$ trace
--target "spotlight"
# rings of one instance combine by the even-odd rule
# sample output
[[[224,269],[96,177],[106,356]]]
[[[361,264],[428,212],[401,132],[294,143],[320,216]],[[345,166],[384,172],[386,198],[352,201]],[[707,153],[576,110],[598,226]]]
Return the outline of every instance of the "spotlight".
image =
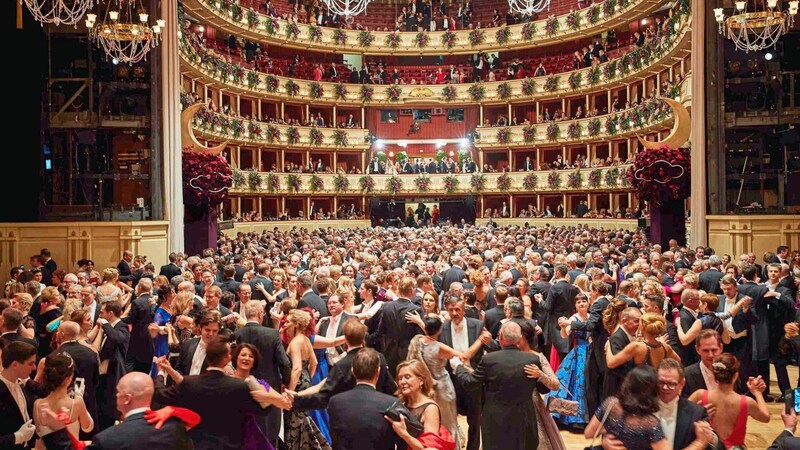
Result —
[[[112,63],[115,65],[118,65],[119,63],[119,61],[116,57],[112,59]]]
[[[764,56],[765,60],[770,61],[773,59],[773,53],[771,52],[766,52]]]
[[[378,139],[375,141],[375,145],[376,149],[383,149],[384,147],[384,141],[380,139]]]

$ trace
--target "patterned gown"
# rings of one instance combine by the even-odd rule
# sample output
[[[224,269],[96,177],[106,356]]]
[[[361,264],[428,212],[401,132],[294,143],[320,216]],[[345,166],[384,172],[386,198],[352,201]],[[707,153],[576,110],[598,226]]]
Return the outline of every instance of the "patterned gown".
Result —
[[[553,418],[564,425],[575,424],[587,424],[589,419],[585,397],[585,371],[589,349],[588,333],[581,331],[573,331],[572,335],[575,339],[575,345],[562,362],[557,372],[557,377],[561,384],[557,391],[549,393],[547,398],[552,397],[578,401],[578,416],[562,416],[558,414],[553,414]],[[576,321],[583,323],[577,316]]]
[[[330,450],[331,447],[315,423],[305,411],[295,409],[284,412],[284,438],[287,450]],[[303,361],[303,369],[298,383],[296,389],[298,392],[311,387],[311,377],[309,373],[308,361]]]

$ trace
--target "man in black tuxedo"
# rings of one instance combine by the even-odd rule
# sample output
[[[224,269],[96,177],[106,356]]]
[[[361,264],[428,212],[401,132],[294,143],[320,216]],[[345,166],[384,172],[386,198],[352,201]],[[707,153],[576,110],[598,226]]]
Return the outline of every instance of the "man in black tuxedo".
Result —
[[[99,423],[97,403],[97,395],[99,383],[99,363],[98,354],[93,350],[77,341],[80,334],[80,327],[76,322],[66,321],[61,323],[56,333],[56,338],[60,345],[55,353],[69,355],[75,363],[75,386],[83,386],[82,394],[87,409],[95,424]],[[97,431],[93,430],[89,434],[81,432],[81,438],[88,438]]]
[[[720,257],[716,255],[711,255],[708,260],[710,265],[709,269],[699,274],[699,288],[708,293],[712,293],[718,295],[722,295],[722,290],[720,286],[720,280],[724,274],[720,269],[721,263]]]
[[[236,315],[229,309],[225,306],[221,304],[222,294],[222,289],[217,286],[208,287],[205,292],[204,298],[206,305],[205,311],[217,311],[220,315],[223,327],[227,328],[234,332],[237,325],[238,315]]]
[[[161,266],[159,275],[165,275],[169,281],[175,276],[183,274],[182,273],[181,269],[178,265],[178,257],[177,253],[173,252],[168,255],[169,263],[165,265]]]
[[[259,403],[267,393],[263,391],[254,391],[252,395],[246,382],[226,375],[223,370],[231,361],[230,344],[220,337],[215,337],[210,339],[206,347],[206,357],[209,369],[200,375],[185,377],[181,383],[165,388],[163,371],[156,379],[154,402],[164,405],[172,405],[187,408],[199,414],[203,420],[189,432],[196,450],[217,450],[221,449],[238,450],[243,448],[242,435],[242,426],[248,413],[263,416],[267,414],[267,409],[261,407]],[[281,407],[289,407],[288,402],[284,401]]]
[[[405,159],[402,165],[402,173],[406,174],[410,174],[414,173],[414,169],[412,165],[409,161],[408,159]]]
[[[575,310],[575,296],[580,292],[578,288],[568,282],[565,278],[568,272],[568,266],[560,264],[555,267],[555,279],[546,299],[540,296],[535,297],[545,315],[546,319],[543,329],[544,329],[545,341],[544,354],[550,354],[551,348],[554,345],[562,361],[569,351],[569,339],[561,337],[558,322],[559,317],[570,317]]]
[[[699,292],[694,289],[684,289],[681,295],[681,302],[683,306],[679,313],[680,323],[679,325],[684,333],[687,333],[697,318],[697,313],[700,303]],[[686,366],[693,364],[699,361],[699,357],[694,347],[694,342],[688,342],[685,344],[681,342],[679,349],[679,354],[682,363]]]
[[[755,320],[749,329],[751,354],[751,376],[761,375],[767,385],[764,395],[766,401],[772,401],[773,397],[769,395],[770,365],[770,359],[772,351],[770,347],[770,331],[769,308],[774,306],[770,305],[776,296],[776,292],[771,292],[767,286],[756,283],[756,267],[751,264],[743,268],[742,275],[745,282],[738,287],[738,292],[752,299],[751,307]]]
[[[133,372],[122,377],[115,389],[119,398],[118,405],[119,411],[124,419],[121,423],[95,435],[86,450],[133,450],[137,449],[160,450],[190,450],[194,448],[191,440],[187,434],[185,423],[177,418],[171,418],[165,421],[161,427],[148,423],[145,417],[145,411],[150,409],[154,388],[152,379],[148,375],[138,372]],[[72,450],[72,445],[64,424],[45,403],[38,413],[42,424],[54,432],[43,437],[46,448],[54,450]]]
[[[461,282],[466,277],[466,273],[463,269],[464,262],[461,256],[451,256],[451,262],[452,266],[443,273],[441,285],[443,291],[448,292],[452,283],[455,282]]]
[[[275,329],[262,326],[265,314],[263,305],[257,301],[250,301],[245,306],[246,325],[235,332],[235,336],[237,344],[248,343],[257,347],[261,356],[261,362],[253,370],[253,374],[256,378],[265,380],[271,386],[280,386],[288,383],[291,377],[291,364],[282,344],[279,332]],[[281,421],[281,410],[270,406],[267,413],[264,432],[268,439],[274,446],[277,442]]]
[[[576,209],[576,217],[581,218],[582,218],[589,212],[589,208],[587,202],[585,201],[580,201]]]
[[[486,311],[484,317],[483,321],[486,328],[491,331],[504,319],[506,318],[505,306],[505,302],[508,297],[508,288],[503,284],[498,284],[496,288],[494,288],[494,301],[496,302],[496,306]]]
[[[405,448],[406,444],[394,431],[390,422],[385,419],[385,413],[398,399],[390,395],[377,391],[376,387],[381,373],[382,362],[379,353],[369,348],[361,348],[352,359],[352,374],[355,379],[355,386],[332,397],[328,406],[328,411],[331,417],[330,426],[333,450],[392,450]]]
[[[154,321],[155,306],[151,297],[153,284],[150,278],[141,278],[136,286],[136,297],[133,301],[127,316],[121,320],[131,326],[130,340],[126,357],[126,372],[136,371],[149,374],[152,366],[153,352],[153,340],[148,329]]]
[[[634,336],[640,325],[641,315],[641,311],[635,307],[627,307],[622,311],[620,321],[621,325],[609,338],[610,348],[613,355],[618,354],[629,343],[635,340]],[[604,385],[602,398],[618,394],[626,374],[633,369],[634,365],[633,361],[629,361],[624,364],[615,368],[609,368],[606,373],[606,379]]]
[[[230,292],[234,294],[234,298],[238,301],[239,287],[241,284],[240,282],[235,280],[235,267],[232,265],[226,265],[223,269],[223,279],[220,283],[220,287],[223,292]]]
[[[490,449],[525,450],[538,448],[538,434],[535,408],[530,400],[534,393],[546,393],[550,391],[535,379],[527,376],[525,372],[526,366],[535,366],[536,370],[542,366],[537,355],[521,352],[517,346],[522,337],[521,327],[516,323],[509,321],[502,325],[499,336],[501,350],[485,355],[474,371],[467,370],[462,364],[457,367],[455,373],[458,380],[466,390],[472,391],[484,388],[484,402],[482,432],[483,448]]]
[[[592,351],[589,355],[589,359],[586,366],[587,392],[586,390],[587,411],[596,411],[603,397],[603,387],[607,371],[605,352],[605,345],[608,339],[608,333],[603,324],[603,314],[610,302],[607,296],[608,292],[608,285],[601,280],[596,280],[591,283],[590,298],[591,307],[589,313],[589,318],[586,322],[574,321],[570,323],[571,329],[577,331],[584,331],[590,333],[592,341]],[[565,316],[559,319],[559,327],[562,321],[569,321]]]
[[[687,398],[694,392],[701,389],[708,389],[706,379],[713,380],[713,370],[712,366],[714,358],[720,355],[723,349],[721,338],[715,329],[706,329],[701,331],[696,340],[696,351],[700,356],[701,360],[697,363],[685,367],[685,382],[683,388],[682,395]]]
[[[725,445],[714,432],[709,423],[709,418],[705,408],[680,396],[685,383],[684,372],[680,362],[666,358],[660,362],[658,369],[658,399],[659,409],[655,414],[659,420],[670,448],[677,450],[684,449],[693,444],[704,444],[706,450],[725,450]],[[608,433],[603,440],[603,448],[615,449],[624,447],[621,442]]]
[[[175,369],[184,376],[191,375],[197,375],[204,372],[208,366],[208,362],[206,358],[208,345],[213,338],[218,334],[221,328],[221,319],[219,313],[212,311],[208,311],[203,314],[198,323],[200,330],[200,336],[188,339],[182,343],[179,357]]]
[[[259,290],[257,285],[260,283],[267,292],[271,294],[274,292],[274,286],[272,281],[269,277],[269,265],[265,263],[260,263],[256,268],[256,275],[250,279],[249,283],[252,293],[252,299],[257,300],[267,300],[266,296]],[[275,302],[269,302],[268,300],[267,310],[271,308],[271,306]]]
[[[9,307],[2,311],[2,327],[0,327],[0,350],[1,350],[10,343],[19,341],[27,343],[35,347],[38,347],[37,342],[33,339],[22,337],[18,332],[24,317],[21,311],[13,307]]]
[[[785,409],[781,409],[781,416],[784,426],[784,430],[776,438],[767,450],[800,450],[800,438],[794,436],[797,425],[797,417],[792,407],[787,414]]]
[[[117,417],[116,387],[120,380],[126,373],[126,355],[128,350],[130,335],[127,323],[121,321],[120,317],[122,313],[121,304],[117,301],[110,301],[103,304],[101,308],[101,315],[96,324],[103,329],[104,335],[99,354],[100,359],[99,374],[98,417],[99,415],[98,431],[114,426]]]
[[[125,283],[132,281],[132,273],[130,265],[133,261],[134,256],[133,252],[129,250],[124,250],[122,256],[122,258],[118,264],[117,267],[121,281]]]
[[[27,390],[27,386],[30,382],[24,387],[19,384],[19,380],[27,379],[36,368],[37,349],[28,343],[18,341],[9,343],[2,351],[2,372],[0,372],[0,448],[12,450],[20,450],[33,447],[33,440],[35,427],[32,423],[32,410],[33,398]]]
[[[335,294],[328,298],[327,305],[329,311],[331,315],[320,320],[318,335],[333,339],[342,336],[344,322],[352,316],[350,314],[343,312],[344,305],[340,296]],[[338,346],[334,347],[330,347],[326,349],[326,357],[330,366],[334,365],[345,351],[344,346]]]
[[[408,323],[406,319],[406,313],[422,314],[422,309],[418,306],[413,304],[410,299],[414,296],[416,286],[412,277],[403,277],[398,284],[398,293],[400,297],[395,301],[384,303],[380,310],[380,320],[376,334],[384,336],[384,346],[383,350],[389,366],[389,370],[393,377],[396,376],[396,368],[398,364],[406,359],[410,342],[414,336],[421,333],[420,328],[415,324]]]
[[[326,303],[319,295],[315,294],[312,288],[313,280],[310,272],[304,272],[297,278],[297,294],[300,298],[297,308],[308,307],[319,313],[320,317],[326,317],[330,315]]]
[[[526,156],[526,157],[522,170],[525,171],[531,171],[535,170],[534,162],[530,159],[530,156]]]
[[[242,283],[244,274],[248,271],[242,264],[243,258],[241,254],[235,254],[232,259],[235,274],[234,277],[235,281]]]
[[[351,390],[356,386],[356,379],[353,374],[353,361],[355,356],[364,349],[365,340],[367,329],[360,321],[354,318],[350,318],[343,324],[343,332],[347,349],[346,353],[337,363],[332,366],[324,383],[318,390],[314,387],[297,393],[289,392],[290,395],[294,395],[293,408],[298,408],[302,410],[315,409],[323,409],[327,407],[332,397],[343,392]],[[374,386],[378,391],[388,395],[394,395],[397,388],[394,378],[389,374],[389,369],[383,354],[377,353],[380,359],[379,374]]]
[[[480,338],[484,327],[480,320],[465,317],[464,301],[456,296],[447,296],[445,300],[445,306],[451,319],[443,323],[438,340],[452,348],[464,352]],[[468,425],[467,450],[478,450],[480,446],[481,419],[483,396],[481,390],[469,391],[465,390],[448,366],[448,371],[451,377],[456,393],[457,407],[459,414],[466,416]],[[479,351],[470,361],[470,367],[477,367],[481,360],[483,351]]]

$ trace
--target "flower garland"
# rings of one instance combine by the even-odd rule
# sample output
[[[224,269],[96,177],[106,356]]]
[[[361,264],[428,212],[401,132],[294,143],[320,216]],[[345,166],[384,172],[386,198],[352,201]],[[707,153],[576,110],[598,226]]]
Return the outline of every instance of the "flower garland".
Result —
[[[522,185],[525,191],[531,191],[537,188],[538,184],[538,176],[533,173],[528,173],[523,179]]]
[[[603,4],[603,14],[607,17],[608,17],[614,14],[616,10],[616,0],[606,0]]]
[[[335,45],[340,46],[345,45],[347,41],[347,36],[346,32],[341,29],[335,29],[333,32],[332,36],[332,40]]]
[[[560,27],[560,23],[556,17],[551,16],[547,20],[545,26],[545,32],[547,36],[552,37],[558,32]]]
[[[287,39],[291,39],[292,40],[296,39],[300,32],[300,29],[296,23],[292,22],[291,22],[287,25],[285,33],[286,32]]]
[[[272,125],[268,125],[267,127],[266,134],[266,139],[268,143],[274,143],[275,141],[280,139],[280,130],[276,127]]]
[[[504,82],[497,86],[497,93],[499,97],[500,98],[504,100],[509,98],[512,94],[512,90],[508,82]]]
[[[600,120],[596,118],[593,118],[588,122],[587,127],[587,131],[589,136],[591,137],[595,137],[600,134],[601,125]]]
[[[589,173],[588,180],[589,187],[595,188],[599,188],[601,180],[602,176],[602,171],[599,169],[594,169]]]
[[[548,175],[547,181],[549,189],[556,189],[560,188],[562,181],[561,174],[556,171],[551,171]]]
[[[274,35],[280,30],[280,26],[279,22],[275,19],[271,17],[267,17],[264,22],[264,27],[266,31],[269,35]]]
[[[532,39],[537,32],[537,26],[534,22],[529,22],[524,24],[521,31],[521,35],[524,40],[528,41],[532,40]]]
[[[375,184],[373,177],[366,175],[359,178],[358,182],[361,192],[371,193],[373,191]]]
[[[486,181],[486,176],[481,173],[473,173],[470,179],[470,185],[473,190],[477,192],[481,192],[485,189]]]
[[[362,102],[367,102],[372,101],[374,90],[373,88],[367,85],[361,85],[360,92],[360,98]]]
[[[260,125],[254,120],[251,119],[248,124],[248,133],[249,131],[251,137],[254,138],[261,139],[262,137],[262,129]]]
[[[617,185],[619,180],[619,169],[615,168],[606,171],[604,176],[604,180],[606,187],[613,187]]]
[[[253,170],[248,173],[247,184],[248,182],[248,188],[252,191],[256,191],[260,190],[263,180],[261,176],[257,171]]]
[[[587,73],[587,79],[590,85],[594,86],[599,83],[600,79],[600,70],[598,66],[595,66],[590,68]]]
[[[266,90],[269,92],[275,92],[278,90],[279,84],[279,80],[275,76],[267,74],[264,78]]]
[[[322,178],[317,175],[312,175],[308,182],[311,192],[318,192],[324,190],[324,182]]]
[[[574,31],[579,29],[581,17],[578,11],[573,11],[569,13],[566,19],[566,24],[568,28]]]
[[[617,132],[618,120],[618,116],[614,116],[607,119],[606,118],[605,124],[606,134],[611,135],[615,135]]]
[[[442,34],[441,39],[442,44],[448,49],[452,49],[456,44],[457,35],[453,31],[447,30]]]
[[[395,102],[400,101],[402,90],[400,86],[396,85],[390,85],[386,90],[386,95],[389,101]]]
[[[397,32],[393,32],[388,34],[385,38],[385,42],[388,47],[394,49],[398,47],[401,40],[400,34]]]
[[[346,130],[338,129],[333,132],[334,143],[336,147],[348,147],[348,134]]]
[[[444,101],[449,102],[450,102],[456,99],[457,95],[457,90],[454,86],[450,85],[446,85],[442,90],[442,97]]]
[[[371,46],[375,39],[375,36],[368,30],[361,30],[358,34],[357,38],[360,46],[366,48]]]
[[[300,133],[297,127],[289,127],[286,131],[286,135],[289,145],[293,145],[298,143],[300,139]]]
[[[246,130],[243,120],[238,118],[230,118],[230,126],[234,139],[237,139],[241,137],[245,134]]]
[[[535,90],[535,83],[534,79],[530,78],[527,78],[522,81],[521,86],[521,90],[522,94],[526,96],[530,96],[534,94]]]
[[[323,34],[322,30],[320,27],[312,25],[313,26],[310,26],[308,31],[309,33],[309,40],[313,42],[316,42],[321,43]]]
[[[508,41],[510,37],[510,29],[507,27],[503,27],[498,30],[495,34],[495,36],[497,43],[501,45],[505,45]]]
[[[546,80],[543,86],[545,91],[549,92],[553,92],[558,89],[558,85],[559,77],[556,75],[550,75]]]
[[[315,127],[313,127],[309,133],[309,137],[310,143],[314,146],[319,146],[323,143],[324,135],[322,131]]]
[[[270,173],[267,176],[267,188],[269,192],[276,192],[280,190],[280,183],[279,178],[276,174]]]
[[[484,86],[480,83],[475,83],[468,88],[468,92],[472,100],[476,102],[482,100],[485,96],[485,90]]]
[[[502,191],[506,191],[510,190],[512,181],[510,176],[506,173],[502,173],[497,179],[497,188]]]
[[[288,96],[292,97],[296,96],[299,92],[300,88],[298,84],[291,80],[287,80],[285,84],[284,83],[284,87]]]
[[[593,25],[599,22],[600,16],[600,8],[596,5],[590,6],[585,15],[589,23]]]
[[[427,192],[429,188],[430,184],[430,178],[423,174],[414,179],[414,183],[417,189],[421,192]]]
[[[605,79],[609,80],[615,77],[616,73],[616,66],[615,62],[612,61],[603,66],[603,75]]]
[[[497,142],[501,144],[505,144],[509,142],[510,141],[511,133],[508,128],[502,128],[497,132],[496,139],[497,137]]]
[[[311,82],[309,85],[309,94],[312,99],[317,99],[321,98],[324,94],[324,90],[321,84],[317,82]]]
[[[460,183],[459,179],[456,176],[451,175],[444,177],[443,181],[445,192],[449,194],[453,193],[457,191]]]
[[[292,191],[297,192],[299,191],[302,185],[302,182],[299,176],[294,174],[289,174],[287,178],[287,184],[288,188]]]
[[[234,22],[241,22],[244,18],[244,12],[240,5],[235,4],[231,4],[231,18],[232,18]]]
[[[523,139],[525,143],[531,143],[535,141],[536,131],[536,127],[532,125],[528,125],[523,128]]]
[[[638,152],[635,157],[633,165],[628,169],[626,176],[627,180],[636,191],[639,197],[655,205],[660,205],[666,202],[685,199],[689,196],[691,187],[691,159],[689,149],[685,148],[672,149],[665,146],[655,149],[645,149]]]
[[[567,187],[574,189],[580,188],[583,180],[583,176],[579,169],[575,171],[568,174],[567,181]]]
[[[469,41],[472,46],[476,46],[482,44],[485,40],[485,32],[480,29],[474,29],[469,33],[468,38]]]
[[[243,187],[247,181],[247,179],[244,174],[240,171],[237,170],[232,172],[232,177],[233,187],[238,189],[239,188]]]
[[[428,35],[425,31],[421,31],[416,34],[415,39],[415,45],[419,48],[424,48],[428,45],[429,39]]]
[[[341,100],[346,98],[348,92],[346,86],[342,83],[338,83],[334,85],[334,96],[336,100]]]
[[[581,126],[579,122],[574,122],[569,124],[567,131],[567,137],[572,140],[576,140],[580,138],[581,132],[582,131]]]
[[[568,84],[571,89],[577,89],[580,87],[582,80],[582,72],[572,72],[568,78]]]
[[[334,189],[336,193],[343,192],[349,190],[349,179],[345,176],[341,174],[337,174],[334,178]]]
[[[386,187],[390,194],[394,195],[398,193],[402,190],[403,184],[402,179],[396,176],[391,176],[386,182]]]
[[[546,136],[548,140],[552,141],[556,141],[559,137],[561,132],[560,127],[557,123],[552,123],[547,127],[546,132]]]
[[[253,88],[258,85],[259,81],[259,76],[256,72],[252,71],[248,71],[247,76],[247,86],[252,89]]]
[[[257,13],[253,10],[249,9],[246,14],[247,24],[248,28],[251,29],[258,27],[259,23],[259,17]]]

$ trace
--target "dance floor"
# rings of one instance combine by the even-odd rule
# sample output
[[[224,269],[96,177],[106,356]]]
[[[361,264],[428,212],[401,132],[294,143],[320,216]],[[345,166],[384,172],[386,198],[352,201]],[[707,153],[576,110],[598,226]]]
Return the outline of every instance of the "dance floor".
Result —
[[[764,423],[758,422],[750,418],[747,424],[747,430],[746,445],[748,450],[764,450],[768,448],[772,442],[782,431],[784,427],[780,415],[781,408],[783,407],[783,403],[768,403],[769,409],[772,415],[769,423]],[[561,433],[567,448],[571,450],[583,450],[591,441],[584,438],[582,434],[574,433],[563,429]],[[793,386],[798,378],[798,368],[793,366],[788,367],[789,377]],[[771,381],[771,392],[773,396],[778,392],[778,388],[774,370],[772,368]],[[459,422],[462,430],[466,430],[467,425],[464,417],[459,415]]]

